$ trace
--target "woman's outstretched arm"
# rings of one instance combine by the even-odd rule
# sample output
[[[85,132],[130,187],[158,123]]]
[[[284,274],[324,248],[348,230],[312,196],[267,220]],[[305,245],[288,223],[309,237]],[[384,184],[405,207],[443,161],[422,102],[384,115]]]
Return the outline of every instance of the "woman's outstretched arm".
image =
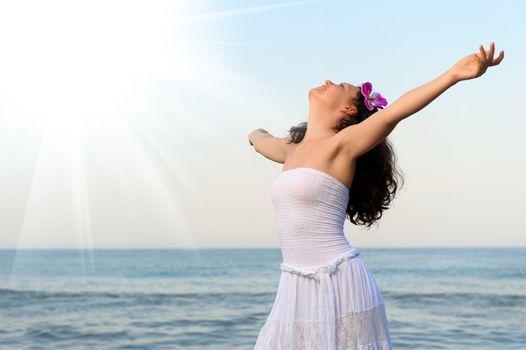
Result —
[[[414,114],[423,108],[452,86],[459,82],[454,77],[451,70],[447,70],[431,81],[425,84],[410,90],[405,93],[387,107],[374,114],[373,116],[377,115],[380,119],[381,116],[388,124],[395,125],[402,120]]]
[[[265,157],[269,159],[279,163],[284,164],[286,158],[287,146],[290,139],[290,135],[283,138],[276,137],[272,135],[264,129],[259,128],[253,131],[249,135],[249,142],[251,146],[253,146],[256,151],[261,154]]]
[[[481,44],[478,53],[470,54],[459,61],[446,71],[431,81],[405,93],[395,101],[385,108],[380,110],[361,122],[342,130],[343,147],[351,156],[358,157],[373,148],[387,137],[399,122],[422,109],[446,90],[460,81],[476,78],[484,74],[488,67],[498,65],[504,57],[504,51],[501,51],[498,57],[494,59],[494,43],[492,42],[487,53]]]

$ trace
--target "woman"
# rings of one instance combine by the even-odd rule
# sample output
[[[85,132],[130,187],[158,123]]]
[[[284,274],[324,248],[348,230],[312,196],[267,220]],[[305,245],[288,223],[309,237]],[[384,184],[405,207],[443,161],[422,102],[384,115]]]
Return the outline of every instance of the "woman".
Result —
[[[308,121],[290,129],[287,138],[276,138],[261,128],[249,133],[249,143],[266,158],[285,165],[272,186],[272,201],[276,211],[282,257],[280,281],[273,306],[257,338],[254,350],[297,349],[318,349],[322,350],[343,349],[393,349],[383,299],[376,280],[359,256],[360,252],[347,241],[342,230],[347,216],[353,224],[370,226],[379,219],[396,193],[398,187],[393,150],[386,139],[399,122],[420,110],[457,82],[482,76],[488,67],[498,65],[504,57],[503,51],[494,59],[494,42],[487,52],[481,44],[478,52],[465,57],[435,79],[406,93],[386,108],[387,102],[379,93],[372,93],[372,85],[368,82],[357,86],[347,83],[335,84],[328,79],[322,86],[309,90],[310,107]]]

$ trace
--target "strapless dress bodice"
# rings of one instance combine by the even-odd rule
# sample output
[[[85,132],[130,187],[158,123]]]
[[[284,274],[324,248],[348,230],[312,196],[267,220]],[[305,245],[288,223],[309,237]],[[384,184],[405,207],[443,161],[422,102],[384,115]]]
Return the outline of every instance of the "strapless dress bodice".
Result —
[[[344,235],[344,225],[349,198],[349,189],[340,181],[331,175],[317,169],[306,167],[300,167],[281,172],[272,185],[271,190],[271,196],[276,215],[281,250],[284,263],[291,266],[311,268],[326,264],[347,253],[352,249],[351,245]]]

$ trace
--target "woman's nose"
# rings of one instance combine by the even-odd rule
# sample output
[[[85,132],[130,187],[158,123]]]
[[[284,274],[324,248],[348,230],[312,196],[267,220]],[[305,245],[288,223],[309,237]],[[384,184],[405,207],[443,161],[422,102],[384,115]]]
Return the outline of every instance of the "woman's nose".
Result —
[[[333,84],[332,81],[331,81],[327,79],[325,82],[327,84],[332,85]]]

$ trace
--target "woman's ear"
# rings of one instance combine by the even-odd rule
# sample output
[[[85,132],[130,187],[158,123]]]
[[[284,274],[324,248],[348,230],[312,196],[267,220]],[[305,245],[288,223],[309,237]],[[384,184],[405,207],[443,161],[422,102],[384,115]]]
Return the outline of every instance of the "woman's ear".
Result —
[[[353,105],[345,105],[341,110],[342,112],[351,117],[355,116],[357,112],[357,110],[355,106]]]

